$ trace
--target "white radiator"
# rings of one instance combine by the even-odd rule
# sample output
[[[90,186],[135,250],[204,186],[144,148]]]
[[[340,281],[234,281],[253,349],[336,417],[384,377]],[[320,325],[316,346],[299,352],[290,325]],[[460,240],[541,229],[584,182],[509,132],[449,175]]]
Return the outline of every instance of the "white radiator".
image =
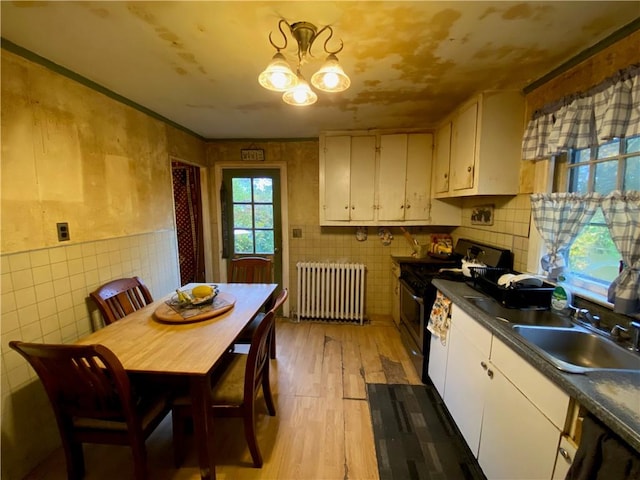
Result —
[[[364,264],[350,264],[303,262],[297,262],[298,280],[298,294],[297,307],[298,321],[302,318],[346,320],[358,320],[362,325],[364,318],[365,272],[366,268]]]

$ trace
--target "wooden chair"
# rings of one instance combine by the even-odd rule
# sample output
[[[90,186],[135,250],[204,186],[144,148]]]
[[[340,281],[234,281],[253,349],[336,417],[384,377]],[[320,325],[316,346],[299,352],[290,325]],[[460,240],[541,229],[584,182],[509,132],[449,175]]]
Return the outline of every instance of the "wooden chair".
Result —
[[[137,276],[132,278],[125,278],[114,280],[103,285],[93,292],[90,293],[90,297],[94,300],[98,307],[106,324],[110,324],[143,307],[153,302],[153,299],[149,290],[141,279]]]
[[[261,387],[269,415],[275,416],[276,412],[270,387],[269,374],[270,367],[269,354],[269,338],[274,326],[274,311],[270,311],[260,319],[248,354],[229,353],[213,376],[210,395],[212,414],[217,417],[239,417],[243,419],[245,435],[255,468],[261,467],[263,462],[256,436],[256,400]],[[190,415],[190,396],[186,395],[175,400],[172,412],[175,456],[176,464],[180,465],[184,458],[185,421]]]
[[[236,344],[250,344],[256,331],[261,319],[266,314],[259,312],[243,330],[235,341]],[[283,289],[276,298],[270,309],[273,313],[275,318],[277,312],[286,301],[288,297],[288,290]],[[275,359],[276,355],[275,324],[274,324],[269,341],[270,354],[270,358]]]
[[[271,283],[273,280],[273,262],[269,257],[240,257],[230,260],[229,279],[229,283]],[[240,344],[250,344],[253,333],[256,327],[249,325],[241,334],[235,343]],[[275,329],[274,331],[273,338],[270,339],[271,358],[276,359]]]
[[[171,409],[170,397],[161,392],[147,391],[134,392],[131,382],[121,363],[112,351],[101,345],[62,345],[27,343],[12,340],[9,345],[23,356],[33,367],[43,384],[54,411],[65,454],[68,480],[82,479],[85,471],[82,443],[98,443],[130,445],[133,456],[135,480],[144,480],[148,478],[145,441]]]
[[[260,257],[239,257],[231,260],[230,264],[229,283],[271,283],[273,280],[273,263],[270,258]]]

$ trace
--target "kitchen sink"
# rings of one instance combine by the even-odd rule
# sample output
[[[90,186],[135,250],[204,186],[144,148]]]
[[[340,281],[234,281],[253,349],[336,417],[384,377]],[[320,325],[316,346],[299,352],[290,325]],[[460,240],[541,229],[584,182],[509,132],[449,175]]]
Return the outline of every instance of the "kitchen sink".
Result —
[[[466,296],[465,298],[486,313],[502,321],[514,324],[541,326],[563,327],[570,328],[573,324],[568,316],[546,309],[518,309],[505,307],[492,298],[480,296]]]
[[[523,325],[513,325],[513,330],[558,369],[572,373],[584,373],[597,370],[640,370],[640,355],[630,351],[612,341],[601,336],[578,327],[570,328],[547,327]]]

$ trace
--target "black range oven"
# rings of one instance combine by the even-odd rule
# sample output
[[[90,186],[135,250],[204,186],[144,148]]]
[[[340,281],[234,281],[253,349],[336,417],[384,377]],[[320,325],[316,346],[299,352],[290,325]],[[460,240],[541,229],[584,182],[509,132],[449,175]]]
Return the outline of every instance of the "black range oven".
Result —
[[[459,239],[454,250],[454,254],[447,259],[429,258],[400,263],[400,331],[402,340],[415,366],[417,372],[423,382],[427,382],[429,352],[431,341],[431,335],[427,329],[428,322],[437,291],[431,281],[436,278],[458,281],[466,281],[471,279],[464,276],[461,269],[463,257],[469,259],[469,252],[474,252],[475,260],[492,267],[502,266],[509,267],[513,263],[511,251],[482,244],[465,239]]]
[[[400,284],[400,331],[403,342],[415,366],[418,373],[424,381],[425,367],[427,363],[430,343],[430,337],[426,329],[428,320],[436,295],[436,288],[432,285],[431,280],[440,276],[439,272],[440,268],[454,267],[456,263],[446,264],[438,261],[437,263],[411,263],[401,264]]]

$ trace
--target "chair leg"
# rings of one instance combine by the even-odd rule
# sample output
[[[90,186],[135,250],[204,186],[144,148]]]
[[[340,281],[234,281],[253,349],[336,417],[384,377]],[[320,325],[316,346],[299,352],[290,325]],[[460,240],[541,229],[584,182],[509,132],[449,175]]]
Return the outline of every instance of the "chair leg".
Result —
[[[145,442],[144,438],[137,438],[132,441],[131,447],[134,465],[134,478],[137,480],[148,480],[147,459],[146,449]]]
[[[175,467],[179,468],[182,464],[184,460],[185,454],[184,444],[185,440],[185,418],[181,413],[179,407],[174,407],[172,411],[172,431],[173,439],[174,459]]]
[[[73,440],[70,435],[62,434],[62,441],[66,463],[68,480],[79,480],[85,477],[85,467],[82,443]]]
[[[275,416],[276,414],[275,406],[272,395],[268,371],[263,375],[262,382],[262,387],[264,399],[267,407],[268,412],[270,416]]]
[[[255,424],[256,419],[255,414],[254,402],[250,402],[251,404],[245,406],[245,412],[243,416],[244,427],[246,440],[253,460],[254,467],[261,468],[263,464],[263,460],[257,443]]]

